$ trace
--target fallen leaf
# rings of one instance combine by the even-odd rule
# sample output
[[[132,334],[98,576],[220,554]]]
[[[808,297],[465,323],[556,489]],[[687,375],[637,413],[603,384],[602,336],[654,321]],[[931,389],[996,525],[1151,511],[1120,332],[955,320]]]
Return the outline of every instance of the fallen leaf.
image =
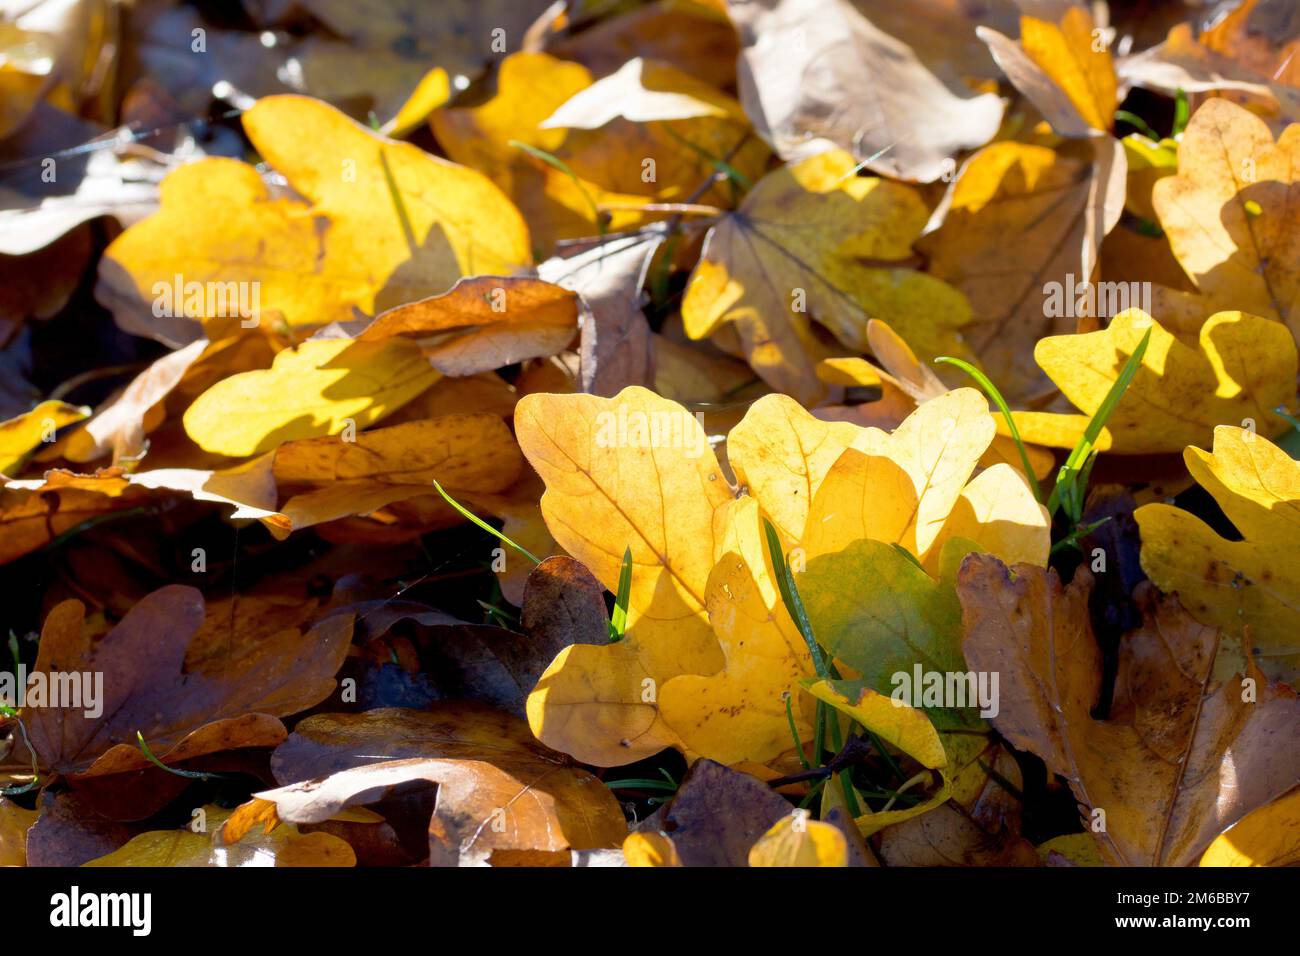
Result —
[[[562,351],[573,339],[578,327],[579,301],[575,293],[539,279],[483,276],[462,279],[444,294],[401,305],[381,314],[357,338],[362,342],[401,336],[418,341],[430,365],[446,376],[469,376]]]
[[[1255,866],[1292,866],[1300,861],[1300,790],[1297,790],[1247,815],[1212,842],[1198,863],[1202,867]]]
[[[848,867],[847,841],[843,833],[830,823],[787,816],[778,821],[751,847],[748,857],[749,867]]]
[[[1250,661],[1240,676],[1222,665],[1220,631],[1197,624],[1174,600],[1160,598],[1149,587],[1138,592],[1146,622],[1120,641],[1118,674],[1108,720],[1092,718],[1102,679],[1101,651],[1092,633],[1086,604],[1093,580],[1086,568],[1064,589],[1053,571],[1019,565],[1012,571],[992,557],[972,555],[963,562],[959,583],[966,634],[962,647],[972,668],[1002,673],[1000,711],[991,721],[1013,746],[1033,752],[1069,781],[1104,859],[1116,865],[1186,865],[1195,862],[1221,831],[1296,785],[1294,743],[1300,722],[1300,703],[1290,689],[1267,682]],[[1241,676],[1257,681],[1259,699],[1246,702]],[[1221,772],[1224,752],[1231,752],[1234,772],[1226,778]]]
[[[300,833],[297,827],[286,826],[269,833],[249,833],[231,846],[214,841],[215,833],[232,812],[216,806],[203,807],[205,826],[214,832],[195,832],[188,827],[177,830],[158,830],[141,833],[113,852],[81,864],[90,867],[344,867],[357,865],[356,854],[344,840],[326,833]]]
[[[911,249],[929,215],[917,191],[886,179],[856,177],[853,157],[837,149],[777,170],[758,183],[735,213],[725,216],[710,232],[681,305],[685,330],[691,338],[704,338],[728,323],[736,329],[749,364],[772,387],[810,403],[825,391],[813,371],[818,360],[835,355],[836,348],[816,335],[810,318],[826,328],[844,347],[865,349],[867,319],[882,318],[924,356],[964,353],[957,331],[970,320],[969,307],[960,293],[940,280],[910,268]]]
[[[1179,338],[1137,308],[1117,315],[1105,330],[1081,335],[1051,336],[1038,341],[1034,357],[1060,390],[1084,414],[1064,415],[1042,412],[1013,412],[1023,441],[1073,449],[1148,329],[1152,336],[1136,374],[1108,419],[1095,447],[1121,454],[1177,453],[1186,446],[1204,444],[1219,424],[1248,422],[1262,434],[1273,437],[1291,427],[1273,410],[1288,403],[1294,394],[1297,362],[1295,341],[1286,328],[1275,322],[1239,312],[1219,312],[1202,324],[1193,346]]]
[[[779,821],[792,815],[794,808],[757,778],[725,767],[711,760],[703,759],[693,765],[664,811],[660,824],[665,835],[670,839],[682,866],[744,866],[748,864],[750,851],[756,842]]]
[[[104,675],[94,688],[95,698],[23,709],[31,743],[42,766],[61,775],[97,776],[140,770],[151,764],[136,744],[139,733],[159,760],[173,763],[234,747],[275,745],[286,735],[278,718],[304,710],[328,697],[349,643],[351,618],[333,618],[304,634],[298,630],[231,635],[224,654],[213,656],[193,670],[186,669],[186,649],[204,621],[204,602],[196,589],[172,584],[141,600],[102,640],[94,641],[83,623],[84,607],[76,600],[58,604],[46,619],[33,676],[67,672]]]
[[[271,368],[230,375],[199,396],[184,414],[185,432],[204,450],[228,456],[249,456],[275,448],[281,442],[339,433],[350,422],[357,428],[365,428],[417,396],[437,380],[439,373],[429,366],[415,343],[399,338],[364,341],[341,339],[313,339],[277,354]]]
[[[300,782],[259,794],[230,818],[222,833],[227,843],[240,838],[257,822],[317,823],[348,807],[374,802],[386,788],[421,779],[440,785],[428,829],[431,865],[481,865],[502,851],[587,849],[619,845],[627,832],[622,813],[611,792],[592,776],[536,743],[521,720],[479,707],[458,704],[429,712],[379,710],[356,715],[324,714],[304,720],[272,759],[277,779]],[[393,731],[400,731],[399,744],[394,747]]]
[[[124,232],[107,250],[100,277],[115,311],[153,312],[158,297],[184,277],[204,293],[194,297],[184,288],[170,296],[174,313],[197,319],[250,321],[277,313],[292,327],[352,320],[354,308],[370,316],[388,307],[443,292],[464,274],[507,274],[530,261],[527,230],[520,216],[498,188],[479,173],[370,132],[327,104],[302,96],[265,97],[243,115],[244,127],[258,152],[287,179],[307,203],[273,194],[253,167],[231,160],[209,159],[180,168],[164,181],[160,212]],[[212,293],[218,285],[237,300],[237,308]]]
[[[1109,131],[1113,125],[1118,99],[1116,73],[1103,31],[1097,28],[1087,7],[1070,6],[1058,21],[1052,22],[1031,16],[1021,16],[1018,46],[999,32],[987,27],[979,27],[978,34],[988,45],[993,56],[1012,82],[1034,105],[1061,135],[1069,137],[1088,136],[1090,130]]]
[[[1173,252],[1206,301],[1205,314],[1229,308],[1284,322],[1294,335],[1300,334],[1300,275],[1290,251],[1298,243],[1294,218],[1288,214],[1299,186],[1296,180],[1297,152],[1300,148],[1300,127],[1290,126],[1275,143],[1265,122],[1224,99],[1211,99],[1194,113],[1179,145],[1179,173],[1158,182],[1153,189],[1153,202]]]
[[[1300,516],[1300,465],[1264,437],[1226,424],[1215,429],[1212,453],[1189,446],[1182,457],[1193,478],[1215,499],[1244,540],[1227,541],[1199,518],[1165,503],[1143,505],[1134,512],[1142,533],[1141,567],[1164,592],[1176,592],[1190,615],[1245,642],[1268,675],[1293,684],[1300,671],[1300,650],[1296,638],[1296,608],[1300,603],[1300,578],[1287,558]]]
[[[919,242],[919,249],[929,257],[929,272],[959,289],[968,298],[974,318],[962,333],[990,377],[1011,403],[1039,396],[1050,387],[1029,361],[1035,344],[1043,335],[1072,333],[1091,316],[1062,301],[1059,308],[1050,306],[1049,291],[1080,288],[1093,276],[1102,239],[1118,221],[1123,211],[1126,163],[1118,142],[1098,142],[1084,147],[1085,155],[1014,142],[996,143],[980,151],[965,164],[944,201],[946,212],[941,226]],[[1005,249],[1016,248],[1019,253],[1009,264]]]
[[[955,153],[985,145],[995,134],[1002,116],[1002,104],[994,94],[975,95],[953,76],[935,75],[904,42],[881,31],[848,0],[728,0],[727,9],[739,32],[743,48],[738,68],[742,100],[756,128],[786,161],[801,161],[832,148],[848,150],[875,172],[903,179],[931,182],[950,170]]]
[[[702,430],[688,411],[645,390],[632,386],[611,399],[582,395],[530,395],[520,401],[514,421],[521,449],[548,487],[540,503],[548,526],[563,550],[585,564],[607,589],[616,590],[624,551],[630,547],[634,571],[628,609],[628,636],[610,647],[573,646],[562,652],[541,679],[529,702],[529,721],[541,740],[586,762],[608,765],[627,763],[673,744],[674,738],[661,723],[656,708],[642,699],[644,679],[660,685],[679,673],[710,673],[722,666],[720,650],[703,614],[705,587],[714,562],[717,512],[732,495]]]
[[[87,410],[59,401],[44,401],[24,414],[0,423],[0,472],[10,472],[18,468],[31,453],[44,442],[52,442],[59,428],[78,422],[87,417]]]

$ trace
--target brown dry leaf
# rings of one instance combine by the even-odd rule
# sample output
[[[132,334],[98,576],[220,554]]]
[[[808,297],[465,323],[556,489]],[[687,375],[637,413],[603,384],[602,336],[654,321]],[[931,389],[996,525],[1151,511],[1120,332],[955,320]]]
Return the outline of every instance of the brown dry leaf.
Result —
[[[579,301],[575,293],[540,279],[481,276],[461,279],[443,294],[401,305],[381,314],[357,337],[360,342],[402,336],[416,340],[432,366],[446,376],[470,376],[534,358],[556,354],[568,346],[578,329]]]
[[[70,461],[83,464],[112,453],[112,463],[117,464],[120,460],[138,458],[145,449],[145,435],[160,424],[165,413],[161,403],[181,382],[189,369],[210,348],[207,339],[199,339],[189,345],[163,356],[138,375],[116,396],[96,411],[94,417],[70,435],[60,452]]]
[[[610,75],[634,56],[667,63],[720,89],[735,87],[738,44],[734,29],[723,11],[724,4],[684,0],[657,0],[602,20],[579,32],[557,39],[549,48],[554,55],[582,63],[595,76]]]
[[[1090,572],[1081,568],[1069,587],[1063,589],[1054,571],[1020,565],[1011,570],[992,557],[971,555],[963,563],[958,584],[966,632],[962,647],[971,668],[1001,673],[1001,706],[992,723],[1013,746],[1031,751],[1068,780],[1104,859],[1117,865],[1186,865],[1194,863],[1215,837],[1242,817],[1295,787],[1300,763],[1300,700],[1284,685],[1269,683],[1250,659],[1239,674],[1217,630],[1197,624],[1173,599],[1160,597],[1148,584],[1136,592],[1145,622],[1120,640],[1118,673],[1108,719],[1092,718],[1102,681],[1102,653],[1089,624]]]
[[[295,627],[266,634],[251,629],[229,635],[222,654],[211,653],[196,667],[187,666],[186,651],[204,623],[204,601],[196,589],[172,585],[154,592],[139,603],[102,640],[93,640],[84,623],[84,607],[75,600],[56,605],[46,618],[33,675],[60,672],[93,674],[96,699],[25,708],[23,714],[40,765],[55,773],[90,777],[141,770],[151,764],[137,745],[138,732],[160,761],[174,763],[231,748],[274,745],[285,738],[280,718],[306,709],[328,697],[350,641],[351,618],[331,618],[304,634]]]
[[[798,161],[831,149],[847,150],[874,171],[900,179],[932,182],[954,168],[953,157],[961,151],[981,147],[995,136],[1004,110],[996,94],[974,94],[954,76],[935,74],[904,42],[882,31],[847,0],[728,0],[728,10],[744,44],[739,65],[741,97],[756,129],[786,161]]]
[[[702,758],[691,767],[669,805],[645,823],[648,829],[653,823],[671,841],[682,866],[747,866],[752,847],[778,822],[792,815],[795,808],[759,779]]]
[[[1047,307],[1049,284],[1056,283],[1063,290],[1076,288],[1094,275],[1102,239],[1122,216],[1127,170],[1123,149],[1117,141],[1097,139],[1081,147],[1083,153],[1010,142],[993,144],[968,160],[944,201],[946,212],[941,227],[921,240],[918,247],[930,258],[929,271],[964,292],[975,318],[962,332],[988,374],[1012,404],[1041,395],[1052,388],[1031,362],[1035,343],[1044,335],[1072,333],[1097,318],[1069,307],[1058,311]],[[1018,255],[1009,261],[1006,249],[1016,248]]]
[[[33,867],[74,867],[117,850],[138,832],[137,828],[99,816],[88,803],[73,793],[45,792],[38,803],[39,816],[26,833],[26,865]]]
[[[482,413],[426,419],[365,431],[353,436],[312,438],[282,443],[270,456],[270,471],[274,482],[275,500],[260,503],[278,513],[274,519],[265,519],[277,537],[289,533],[278,521],[282,515],[294,530],[353,515],[366,514],[403,499],[432,493],[432,483],[437,480],[454,495],[462,491],[489,493],[506,491],[518,478],[523,459],[508,427],[497,415]]]
[[[544,560],[532,570],[525,583],[521,604],[520,625],[538,645],[538,658],[545,658],[546,664],[563,647],[574,643],[603,644],[608,642],[608,616],[605,609],[604,588],[584,565],[568,556],[558,555]],[[528,688],[541,674],[540,668]]]
[[[0,485],[0,563],[6,563],[45,546],[59,536],[98,516],[142,506],[153,496],[145,489],[134,486],[118,471],[103,472],[91,476],[77,475],[67,471],[56,470],[47,473],[43,480],[25,481],[7,481]]]
[[[277,780],[299,782],[261,794],[234,814],[222,833],[227,842],[238,839],[257,822],[319,823],[347,807],[374,802],[385,789],[416,779],[440,785],[428,829],[432,865],[472,865],[489,863],[494,852],[587,849],[618,846],[626,834],[626,822],[613,794],[590,774],[536,743],[523,720],[469,703],[457,703],[423,711],[385,709],[355,715],[324,714],[305,719],[272,758]]]
[[[0,798],[0,867],[25,866],[27,859],[26,849],[27,833],[39,816],[39,811],[25,809],[7,798]]]
[[[1021,821],[1020,797],[1009,792],[1002,780],[1023,792],[1023,782],[1017,762],[1003,745],[994,742],[981,752],[971,752],[967,765],[953,772],[953,798],[935,809],[886,828],[880,834],[880,857],[888,866],[1038,866],[1040,861],[1035,847],[1020,835]],[[984,767],[991,767],[1001,779],[994,779]]]
[[[1198,37],[1188,22],[1171,26],[1164,43],[1120,59],[1116,67],[1122,81],[1173,96],[1180,90],[1193,93],[1216,92],[1260,107],[1265,114],[1282,122],[1300,121],[1300,74],[1295,74],[1295,25],[1289,28],[1275,21],[1261,30],[1242,30],[1252,20],[1295,16],[1285,0],[1267,0],[1256,9],[1255,0],[1248,0]],[[1285,44],[1290,33],[1290,48],[1274,48],[1280,39]],[[1261,47],[1274,49],[1261,54]]]
[[[549,259],[537,266],[541,278],[578,293],[588,310],[581,327],[579,382],[582,391],[609,397],[629,385],[651,386],[654,382],[655,357],[651,331],[641,308],[641,290],[652,261],[665,236],[665,230],[651,226],[638,233],[604,240],[571,257]]]

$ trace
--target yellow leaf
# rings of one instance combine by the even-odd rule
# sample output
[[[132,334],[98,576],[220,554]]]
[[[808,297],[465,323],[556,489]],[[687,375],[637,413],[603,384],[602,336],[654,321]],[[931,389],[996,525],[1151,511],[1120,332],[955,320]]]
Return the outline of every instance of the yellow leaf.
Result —
[[[813,820],[791,814],[778,821],[756,842],[749,852],[748,862],[751,867],[848,867],[848,850],[846,837],[837,827],[829,823]]]
[[[818,680],[807,685],[809,693],[847,715],[884,740],[915,759],[927,768],[938,769],[947,766],[948,758],[938,733],[924,711],[880,693],[856,681]]]
[[[1183,458],[1194,479],[1212,495],[1243,537],[1238,541],[1225,540],[1198,517],[1166,504],[1147,504],[1134,512],[1142,534],[1141,566],[1162,591],[1177,592],[1184,607],[1198,620],[1245,640],[1258,656],[1260,668],[1271,677],[1293,682],[1300,673],[1300,573],[1291,557],[1300,520],[1300,465],[1268,440],[1243,429],[1224,425],[1215,429],[1212,454],[1189,446]]]
[[[1105,131],[1111,128],[1118,103],[1116,74],[1109,51],[1086,8],[1072,5],[1057,24],[1030,17],[1021,17],[1020,42],[1025,52],[1063,91],[1085,122],[1094,129]]]
[[[857,164],[847,152],[830,151],[768,174],[747,196],[736,213],[726,216],[711,230],[682,302],[682,318],[690,338],[704,338],[730,322],[753,369],[772,387],[810,403],[825,391],[815,375],[815,364],[840,350],[816,335],[813,319],[849,348],[861,350],[867,347],[866,322],[874,316],[887,320],[921,355],[966,354],[957,330],[970,320],[970,310],[962,295],[942,281],[908,267],[912,242],[920,236],[929,214],[916,190],[889,180],[855,176]]]
[[[495,493],[505,491],[517,478],[523,461],[508,426],[497,415],[482,414],[442,416],[361,432],[352,441],[333,436],[285,442],[273,454],[271,470],[282,503],[278,509],[296,530],[350,515],[365,514],[409,497],[431,494],[434,480],[453,492]]]
[[[863,432],[852,424],[820,421],[787,395],[766,395],[752,405],[741,422],[727,436],[727,456],[738,483],[765,504],[770,518],[788,540],[798,541],[802,538],[809,506],[824,477],[836,460]]]
[[[778,516],[788,533],[801,530],[808,496],[813,502],[803,540],[790,537],[794,567],[865,537],[917,547],[937,569],[943,543],[969,537],[999,552],[1045,562],[1049,543],[1047,516],[1019,474],[997,465],[974,482],[967,483],[994,432],[986,400],[973,389],[957,390],[925,404],[893,433],[819,422],[785,396],[761,399],[731,434],[734,466],[751,493],[734,501],[687,410],[633,387],[615,397],[537,395],[520,400],[515,424],[522,449],[547,485],[541,508],[556,542],[592,569],[608,589],[616,588],[623,547],[632,546],[633,568],[629,635],[611,647],[570,646],[547,668],[528,704],[530,723],[543,741],[585,761],[605,765],[628,763],[669,745],[727,763],[766,763],[793,749],[785,703],[790,700],[797,731],[809,740],[812,706],[800,683],[812,675],[807,645],[791,621],[778,593],[759,519],[761,510]],[[899,573],[929,583],[912,591],[923,604],[940,588],[914,561],[886,548]],[[882,602],[882,617],[893,607],[883,593],[871,593]]]
[[[446,71],[440,67],[435,67],[426,74],[396,114],[381,127],[381,131],[384,135],[396,138],[404,137],[425,121],[435,110],[447,102],[451,94],[450,82]]]
[[[1209,846],[1199,862],[1200,867],[1265,866],[1293,866],[1300,862],[1300,788],[1264,807],[1249,814],[1220,836]]]
[[[0,423],[0,472],[9,472],[19,466],[34,449],[44,442],[52,441],[57,430],[63,426],[83,420],[88,416],[90,410],[52,400],[43,402],[24,414]]]
[[[1126,454],[1167,453],[1206,443],[1216,425],[1252,422],[1260,434],[1276,435],[1290,426],[1272,411],[1293,398],[1297,368],[1297,347],[1288,330],[1277,322],[1238,312],[1221,312],[1209,318],[1200,329],[1196,349],[1183,342],[1138,309],[1118,314],[1107,329],[1087,334],[1047,337],[1037,344],[1034,358],[1083,415],[1061,415],[1039,412],[1013,412],[1022,438],[1027,442],[1072,449],[1148,329],[1152,336],[1140,367],[1109,419],[1096,447]]]
[[[83,864],[88,867],[345,867],[356,866],[356,856],[351,846],[341,838],[324,832],[302,833],[293,825],[280,826],[268,833],[257,827],[229,846],[214,838],[231,811],[215,806],[203,807],[206,831],[199,834],[189,829],[150,831],[135,836],[119,849]]]
[[[707,580],[706,603],[709,619],[727,661],[722,671],[709,676],[688,674],[675,677],[660,688],[660,714],[689,750],[730,765],[751,761],[762,764],[794,748],[787,712],[787,699],[801,740],[812,740],[811,709],[801,690],[801,681],[813,673],[808,646],[789,616],[777,590],[760,529],[757,503],[752,499],[739,499],[732,507],[732,528],[747,539],[722,557]]]
[[[101,275],[117,308],[148,309],[168,288],[180,284],[183,295],[171,295],[173,313],[211,320],[278,312],[292,327],[351,320],[355,308],[366,314],[444,291],[464,274],[508,274],[531,261],[526,225],[509,200],[483,175],[369,131],[326,103],[298,95],[265,97],[243,115],[245,129],[257,150],[309,203],[272,197],[253,166],[216,158],[180,168],[163,183],[161,211],[130,228],[109,247]],[[218,301],[212,286],[240,282]],[[201,294],[191,302],[189,283],[199,284]],[[236,293],[243,311],[230,307],[230,293]]]
[[[680,867],[682,864],[674,843],[664,834],[651,831],[629,833],[622,846],[626,865],[633,867]]]
[[[671,735],[657,726],[656,686],[681,673],[711,674],[722,666],[722,656],[704,615],[706,585],[721,534],[717,512],[733,496],[700,426],[687,410],[640,387],[629,387],[610,400],[589,395],[529,395],[519,401],[514,423],[521,450],[547,485],[540,505],[550,531],[563,550],[584,563],[609,590],[616,590],[625,549],[631,549],[633,568],[626,639],[609,647],[570,647],[545,672],[527,706],[533,729],[546,744],[603,765],[631,762],[662,748]]]
[[[430,367],[414,343],[398,338],[364,343],[348,339],[311,340],[277,354],[270,369],[242,373],[225,378],[204,392],[186,411],[183,420],[187,434],[204,450],[228,456],[246,456],[266,451],[285,441],[334,434],[351,422],[360,430],[389,414],[433,384],[440,374]]]
[[[1235,309],[1284,322],[1294,335],[1300,335],[1300,270],[1296,270],[1294,253],[1300,234],[1294,211],[1300,165],[1300,123],[1287,128],[1276,143],[1264,121],[1224,98],[1208,99],[1191,118],[1178,149],[1179,174],[1159,180],[1153,188],[1153,203],[1176,258],[1206,299],[1205,314],[1223,309]]]

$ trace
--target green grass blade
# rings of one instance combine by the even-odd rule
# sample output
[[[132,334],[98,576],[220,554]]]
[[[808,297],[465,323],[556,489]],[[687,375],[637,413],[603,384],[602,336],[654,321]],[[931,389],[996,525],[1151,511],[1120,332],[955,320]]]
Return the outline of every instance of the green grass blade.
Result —
[[[571,167],[557,156],[526,143],[513,139],[508,141],[509,145],[523,151],[529,155],[546,163],[569,177],[589,205],[602,235],[605,233],[604,219],[598,204],[584,185],[581,179]]]
[[[622,563],[615,604],[609,624],[611,644],[620,640],[625,636],[627,622],[627,613],[630,597],[630,591],[632,575],[632,557],[629,545],[625,552]]]
[[[964,360],[948,356],[941,356],[934,359],[935,363],[943,363],[952,365],[962,370],[976,381],[989,399],[998,407],[1006,422],[1021,457],[1022,467],[1036,500],[1041,504],[1044,500],[1042,490],[1030,462],[1026,448],[1007,402],[994,384],[983,372]]]
[[[1139,116],[1127,110],[1120,109],[1115,112],[1114,116],[1115,120],[1126,123],[1136,129],[1145,136],[1158,143],[1161,138],[1157,132]]]
[[[1049,512],[1054,513],[1058,503],[1070,502],[1071,507],[1065,510],[1074,522],[1079,521],[1083,490],[1079,485],[1081,475],[1086,481],[1086,473],[1090,471],[1090,460],[1094,452],[1094,446],[1110,417],[1137,373],[1149,344],[1153,329],[1149,328],[1129,358],[1058,474],[1057,484],[1048,503]]]
[[[816,641],[812,629],[782,550],[778,533],[769,519],[764,516],[763,521],[769,556],[772,562],[779,590],[788,613],[808,646],[817,676],[822,679],[831,679],[824,654]]]
[[[530,560],[535,564],[540,564],[542,560],[484,521],[464,507],[447,493],[435,479],[434,485],[439,494],[457,511],[465,518],[511,547]]]
[[[225,775],[217,773],[209,773],[184,770],[167,766],[156,757],[148,746],[141,732],[137,731],[137,740],[139,748],[148,761],[160,769],[170,774],[188,779],[205,780],[222,779]]]
[[[1190,104],[1187,92],[1181,88],[1176,91],[1175,106],[1175,115],[1171,133],[1171,137],[1176,137],[1185,131],[1190,118]]]

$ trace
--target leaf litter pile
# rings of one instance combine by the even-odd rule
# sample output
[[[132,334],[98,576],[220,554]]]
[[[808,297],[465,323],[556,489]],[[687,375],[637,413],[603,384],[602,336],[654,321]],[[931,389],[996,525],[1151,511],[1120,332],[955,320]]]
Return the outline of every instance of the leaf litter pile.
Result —
[[[0,3],[0,561],[4,562],[0,864],[40,866],[555,866],[1278,865],[1300,862],[1300,407],[1300,14],[1289,0],[1074,3],[1064,0],[662,0],[656,2],[39,0]]]

